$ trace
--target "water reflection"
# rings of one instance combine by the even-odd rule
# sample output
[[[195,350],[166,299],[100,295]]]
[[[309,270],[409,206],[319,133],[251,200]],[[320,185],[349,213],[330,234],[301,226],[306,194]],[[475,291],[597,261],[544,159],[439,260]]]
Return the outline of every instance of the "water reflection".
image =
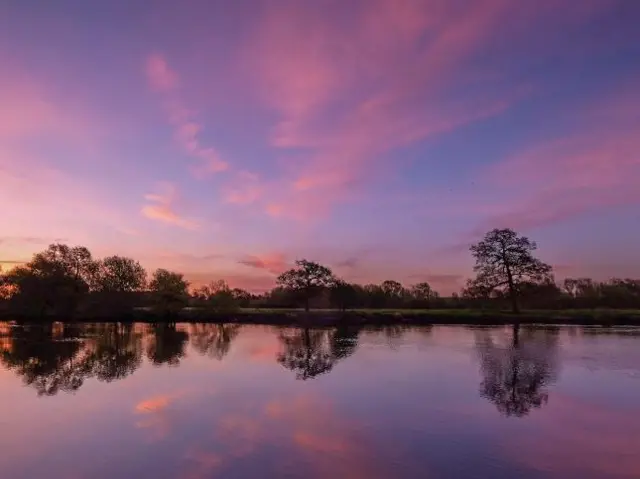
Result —
[[[177,329],[176,324],[172,323],[159,323],[151,325],[151,333],[146,350],[147,357],[152,364],[157,365],[161,365],[166,364],[172,366],[177,366],[185,355],[185,349],[189,336],[187,332]]]
[[[480,355],[483,378],[480,388],[480,394],[493,403],[504,416],[524,417],[534,408],[540,408],[547,403],[549,396],[547,388],[556,378],[557,360],[558,329],[551,328],[541,329],[523,329],[514,325],[510,342],[505,344],[495,341],[492,330],[481,330],[476,333],[476,346]]]
[[[238,334],[240,329],[240,325],[222,324],[194,324],[188,326],[188,332],[192,346],[199,353],[218,360],[222,360],[227,355],[230,350],[231,344]]]
[[[81,349],[81,344],[78,340],[73,330],[65,328],[60,329],[50,325],[19,328],[13,328],[3,344],[3,348],[0,356],[3,366],[22,378],[25,384],[35,388],[39,395],[53,396],[59,391],[74,391],[81,387],[86,376],[88,367],[84,360],[78,357]]]
[[[108,382],[124,378],[132,374],[142,363],[142,333],[135,330],[132,324],[105,324],[94,327],[95,340],[86,344],[88,353],[85,359],[89,370],[98,380]]]
[[[253,477],[461,477],[520,477],[527,479],[578,477],[586,479],[639,477],[640,396],[638,336],[562,328],[477,328],[455,327],[299,329],[221,324],[100,324],[11,327],[0,322],[0,412],[0,469],[2,478],[49,477]],[[35,397],[78,391],[77,395],[59,394],[55,400]],[[499,414],[519,419],[503,421]]]
[[[337,361],[341,360],[353,354],[357,347],[359,331],[357,328],[342,327],[334,330],[311,330],[307,328],[300,330],[286,330],[280,333],[279,338],[283,346],[283,351],[279,354],[277,359],[280,364],[296,373],[296,379],[306,380],[331,371]]]
[[[0,360],[3,366],[21,377],[26,385],[33,387],[41,396],[52,396],[61,391],[70,392],[78,390],[89,377],[104,383],[127,378],[141,366],[144,355],[153,366],[178,366],[187,353],[187,344],[200,355],[222,361],[231,349],[232,344],[239,334],[241,326],[233,324],[201,324],[179,325],[169,323],[147,324],[89,324],[80,326],[58,323],[51,325],[4,327],[0,344]],[[298,379],[306,380],[330,371],[336,362],[346,358],[354,353],[358,344],[359,328],[343,327],[331,330],[305,329],[281,329],[278,338],[281,345],[279,353],[274,352],[273,360],[296,373]]]

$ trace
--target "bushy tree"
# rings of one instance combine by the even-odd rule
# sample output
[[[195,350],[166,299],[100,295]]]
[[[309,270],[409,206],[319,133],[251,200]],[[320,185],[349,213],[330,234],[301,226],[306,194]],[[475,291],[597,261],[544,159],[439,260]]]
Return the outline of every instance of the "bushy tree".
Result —
[[[320,264],[303,259],[296,261],[296,267],[281,274],[277,279],[277,284],[301,295],[304,301],[306,311],[309,311],[309,303],[311,298],[320,291],[330,287],[334,281],[334,277],[332,271],[328,268]]]
[[[363,286],[363,293],[365,306],[368,308],[384,308],[386,305],[386,295],[380,285],[372,284],[367,284]]]
[[[385,307],[397,307],[401,306],[406,296],[406,291],[402,284],[397,281],[393,280],[384,280],[380,287],[385,297]]]
[[[149,287],[152,295],[154,307],[158,310],[166,314],[177,313],[188,304],[189,295],[188,290],[189,283],[184,278],[182,274],[169,271],[165,269],[157,269],[153,274]]]
[[[92,288],[97,291],[114,292],[132,292],[144,289],[146,282],[146,272],[140,263],[130,258],[118,256],[111,256],[97,262],[91,283]]]
[[[31,316],[43,316],[52,314],[58,316],[73,315],[81,299],[89,291],[88,281],[94,270],[94,263],[88,250],[83,247],[71,247],[60,244],[52,244],[43,252],[35,254],[31,261],[10,271],[3,276],[4,289],[10,292],[9,306],[14,312]]]
[[[247,308],[251,306],[251,302],[253,298],[253,295],[247,291],[240,288],[233,288],[231,291],[234,300],[237,306],[243,308]]]
[[[117,256],[111,256],[95,262],[94,270],[90,282],[91,293],[84,304],[84,312],[89,315],[110,316],[117,316],[129,314],[135,306],[140,305],[143,291],[146,285],[146,270],[136,261],[129,258]]]
[[[432,302],[439,297],[438,293],[434,291],[428,282],[422,282],[414,285],[410,288],[409,293],[412,301],[412,305],[418,307],[430,307]]]
[[[358,298],[358,290],[355,286],[343,280],[339,279],[334,281],[330,289],[330,301],[333,306],[338,308],[343,311],[356,305]]]
[[[219,280],[217,281],[213,281],[207,285],[202,286],[194,291],[194,296],[197,302],[200,306],[218,311],[232,311],[238,307],[233,291],[224,280]]]

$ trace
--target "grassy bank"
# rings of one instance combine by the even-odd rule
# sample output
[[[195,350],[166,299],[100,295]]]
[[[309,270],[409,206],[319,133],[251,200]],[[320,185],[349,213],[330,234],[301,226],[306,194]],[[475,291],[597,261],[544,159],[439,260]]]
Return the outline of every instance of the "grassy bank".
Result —
[[[517,315],[507,311],[472,310],[468,309],[427,309],[423,310],[363,309],[343,311],[331,309],[322,309],[306,312],[301,309],[242,309],[226,312],[187,307],[178,313],[169,316],[159,314],[150,309],[139,308],[126,316],[98,315],[72,318],[74,321],[165,322],[198,322],[306,326],[328,326],[349,325],[360,326],[405,324],[409,325],[430,324],[468,324],[489,325],[519,323],[594,325],[610,326],[615,325],[640,325],[640,310],[598,309],[537,310],[524,311]],[[26,318],[6,317],[6,320],[34,320],[37,318]],[[45,318],[44,321],[67,320],[71,318]]]

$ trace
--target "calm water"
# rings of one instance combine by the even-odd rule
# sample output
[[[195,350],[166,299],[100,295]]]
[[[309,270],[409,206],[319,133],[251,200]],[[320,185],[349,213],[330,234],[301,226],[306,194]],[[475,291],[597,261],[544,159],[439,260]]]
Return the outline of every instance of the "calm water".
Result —
[[[522,328],[516,336],[511,328],[444,327],[370,330],[303,330],[248,326],[180,325],[173,327],[97,325],[16,328],[0,322],[0,476],[4,478],[205,478],[292,477],[349,478],[640,478],[640,329],[594,330],[578,328]]]

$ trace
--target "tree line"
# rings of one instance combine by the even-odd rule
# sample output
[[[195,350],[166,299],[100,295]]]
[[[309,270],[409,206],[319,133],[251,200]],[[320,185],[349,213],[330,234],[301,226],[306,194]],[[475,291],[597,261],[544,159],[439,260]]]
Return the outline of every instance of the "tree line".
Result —
[[[29,317],[91,317],[97,315],[125,315],[140,307],[170,317],[186,307],[222,312],[231,312],[240,308],[280,308],[393,309],[500,309],[509,308],[516,313],[521,309],[610,308],[640,308],[640,279],[616,279],[600,282],[587,278],[567,278],[559,285],[554,279],[552,267],[534,256],[537,244],[509,229],[494,229],[469,249],[475,260],[474,277],[468,280],[462,291],[444,298],[425,281],[408,287],[393,279],[377,284],[360,285],[341,280],[326,266],[303,259],[296,261],[294,267],[278,276],[275,288],[265,293],[257,295],[238,288],[231,288],[223,279],[193,289],[182,274],[164,269],[156,269],[150,276],[135,259],[119,256],[96,259],[86,247],[53,244],[26,263],[0,275],[0,308],[6,314]]]

